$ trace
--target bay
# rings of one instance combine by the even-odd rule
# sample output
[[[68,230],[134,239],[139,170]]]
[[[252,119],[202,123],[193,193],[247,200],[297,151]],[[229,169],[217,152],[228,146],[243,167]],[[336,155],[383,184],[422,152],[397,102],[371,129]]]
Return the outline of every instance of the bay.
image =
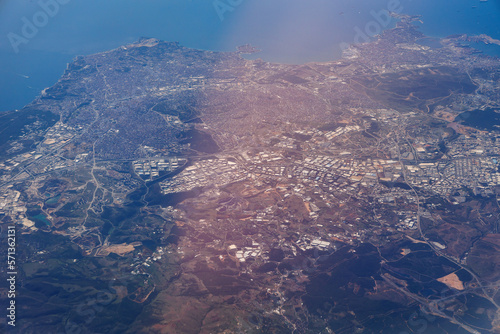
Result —
[[[67,63],[77,55],[84,55],[109,50],[135,41],[142,37],[152,37],[168,41],[178,41],[186,47],[219,51],[234,51],[236,46],[249,43],[263,50],[254,56],[268,61],[297,64],[306,62],[335,60],[340,57],[342,44],[365,40],[358,37],[360,30],[368,35],[393,27],[396,22],[384,16],[383,10],[394,8],[403,13],[422,16],[423,24],[418,25],[427,36],[438,37],[461,33],[472,34],[487,34],[500,40],[500,4],[498,0],[481,1],[477,0],[243,0],[108,0],[104,1],[92,0],[5,0],[0,2],[0,111],[20,108],[31,101],[45,88],[54,84],[63,73]],[[37,31],[26,38],[22,30],[26,22],[38,23]],[[498,48],[481,48],[486,52],[496,53]],[[25,40],[13,39],[13,33]],[[59,5],[50,7],[50,3]]]

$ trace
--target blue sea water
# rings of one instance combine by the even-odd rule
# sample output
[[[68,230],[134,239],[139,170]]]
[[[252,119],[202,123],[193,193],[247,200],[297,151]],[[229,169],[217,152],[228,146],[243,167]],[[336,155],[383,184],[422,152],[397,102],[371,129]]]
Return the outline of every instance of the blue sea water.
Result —
[[[359,31],[375,32],[393,27],[395,22],[386,18],[380,11],[388,9],[396,9],[404,13],[422,16],[421,30],[428,36],[439,37],[460,33],[475,34],[485,33],[500,40],[500,0],[458,0],[140,0],[0,0],[0,110],[17,109],[30,102],[42,89],[55,83],[74,56],[102,52],[134,41],[144,36],[170,41],[178,41],[184,46],[196,48],[223,51],[232,51],[239,45],[250,43],[262,50],[257,56],[269,61],[289,63],[298,63],[339,59],[342,43],[353,43]],[[498,48],[484,48],[484,52],[500,55]],[[27,22],[34,25],[35,30],[23,29]],[[47,4],[57,3],[59,8]]]

